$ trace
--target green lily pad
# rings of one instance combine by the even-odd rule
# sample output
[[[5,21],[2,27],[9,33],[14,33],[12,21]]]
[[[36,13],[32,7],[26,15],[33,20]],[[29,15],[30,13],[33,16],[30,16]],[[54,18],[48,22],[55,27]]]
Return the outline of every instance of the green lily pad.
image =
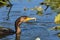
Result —
[[[36,14],[40,16],[44,15],[43,14],[41,11],[37,11],[37,13]]]
[[[53,21],[57,24],[60,24],[60,15],[59,13],[56,17],[55,15],[55,20]]]
[[[43,5],[49,5],[50,6],[52,10],[56,10],[57,8],[57,11],[60,7],[60,0],[44,0],[45,3],[47,3]]]

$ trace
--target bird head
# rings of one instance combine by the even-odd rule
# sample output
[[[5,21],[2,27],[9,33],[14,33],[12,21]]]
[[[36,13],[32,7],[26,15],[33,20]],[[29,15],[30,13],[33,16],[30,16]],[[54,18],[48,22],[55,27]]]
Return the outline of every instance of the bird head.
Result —
[[[22,16],[18,18],[15,22],[15,26],[19,26],[21,23],[30,21],[31,20],[35,20],[36,22],[36,18],[34,17],[31,18],[27,16]]]
[[[34,17],[30,18],[32,17],[25,16],[21,16],[20,21],[25,22],[27,22],[31,20],[35,20],[36,22],[36,18]]]

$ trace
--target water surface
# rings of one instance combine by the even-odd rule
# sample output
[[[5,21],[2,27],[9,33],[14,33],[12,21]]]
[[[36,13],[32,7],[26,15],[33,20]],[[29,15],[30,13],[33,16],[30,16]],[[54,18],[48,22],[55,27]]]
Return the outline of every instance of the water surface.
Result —
[[[23,16],[36,17],[37,19],[37,21],[36,22],[32,20],[31,19],[30,23],[23,23],[21,26],[21,31],[22,31],[20,39],[23,40],[36,40],[34,39],[38,37],[42,39],[40,40],[59,40],[60,38],[58,37],[56,36],[58,35],[54,35],[58,32],[56,31],[51,31],[48,29],[55,26],[54,19],[55,15],[56,17],[56,13],[51,11],[51,10],[49,7],[48,9],[45,13],[45,10],[43,14],[44,14],[43,16],[40,16],[35,13],[37,12],[35,11],[28,10],[26,11],[23,10],[24,7],[31,8],[35,7],[36,6],[40,6],[40,4],[38,4],[44,0],[40,0],[36,1],[38,0],[33,0],[29,2],[26,0],[14,0],[16,1],[12,0],[11,3],[12,1],[13,7],[11,11],[9,17],[10,15],[10,19],[8,21],[6,20],[8,9],[6,7],[0,8],[0,26],[7,27],[5,28],[10,28],[14,30],[15,30],[15,26],[14,25],[15,21],[18,17]],[[16,40],[16,35],[14,34],[15,35],[10,35],[5,37],[1,39],[0,40]],[[52,15],[47,15],[49,16],[45,15],[46,14],[47,13],[52,13]],[[45,6],[42,7],[45,8]]]

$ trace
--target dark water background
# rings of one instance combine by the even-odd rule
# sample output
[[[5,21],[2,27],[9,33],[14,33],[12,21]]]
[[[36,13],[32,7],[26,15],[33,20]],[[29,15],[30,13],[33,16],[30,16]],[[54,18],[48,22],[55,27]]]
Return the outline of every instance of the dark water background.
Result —
[[[16,1],[12,0],[11,1],[11,2],[13,5],[13,7],[10,13],[10,18],[7,22],[7,20],[5,20],[7,16],[8,8],[4,7],[0,8],[0,26],[7,27],[5,28],[10,28],[14,30],[15,30],[14,27],[15,29],[14,24],[15,21],[18,17],[23,16],[36,17],[37,19],[37,21],[36,22],[32,20],[31,22],[33,23],[23,23],[21,26],[21,31],[22,31],[20,39],[23,40],[36,40],[34,39],[38,37],[42,39],[40,40],[60,40],[59,36],[58,38],[57,35],[54,34],[56,34],[60,31],[52,31],[48,29],[55,26],[57,26],[53,23],[48,23],[50,22],[54,22],[54,18],[56,15],[56,13],[52,11],[51,12],[51,8],[47,8],[49,9],[45,12],[45,10],[43,16],[40,16],[36,14],[36,11],[32,11],[30,10],[24,11],[23,9],[24,7],[31,8],[35,7],[36,6],[40,6],[40,4],[39,3],[44,1],[42,0],[31,0],[31,2],[29,2],[26,0],[14,0]],[[5,38],[0,39],[1,40],[16,40],[15,36],[16,38],[15,33],[14,35],[10,35],[5,37]],[[48,15],[48,16],[44,14],[48,14],[46,13],[51,13],[51,15]],[[42,6],[44,8],[47,6]]]

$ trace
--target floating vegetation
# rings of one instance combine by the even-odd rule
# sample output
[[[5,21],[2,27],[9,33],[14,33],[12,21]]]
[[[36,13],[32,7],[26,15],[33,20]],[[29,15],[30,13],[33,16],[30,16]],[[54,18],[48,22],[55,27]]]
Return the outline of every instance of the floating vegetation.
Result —
[[[57,33],[57,35],[60,39],[60,33]]]
[[[43,0],[45,1],[40,4],[43,5],[50,6],[52,10],[56,10],[57,8],[57,11],[60,7],[60,0]]]
[[[46,2],[42,2],[42,3],[39,4],[42,5],[46,5],[47,6],[44,10],[46,11],[49,7],[50,5],[47,3]]]
[[[5,4],[6,6],[6,2],[0,1],[0,8],[4,6]]]
[[[60,14],[60,12],[58,13],[56,14]]]
[[[37,13],[36,14],[40,16],[44,15],[43,14],[41,11],[37,11]]]
[[[55,31],[60,30],[60,26],[58,26],[50,28],[50,30],[57,30]]]
[[[43,8],[40,6],[36,6],[33,8],[31,8],[32,11],[35,10],[37,11],[37,13],[35,13],[41,16],[43,15]]]
[[[46,0],[44,1],[48,3],[46,4],[49,4],[53,11],[54,10],[55,10],[60,7],[60,0]]]
[[[57,24],[60,24],[60,15],[59,13],[56,17],[55,15],[55,20],[53,21]]]
[[[6,20],[10,19],[9,18],[10,11],[12,7],[12,5],[9,0],[0,0],[0,8],[6,6],[6,7],[10,7],[10,8],[7,15],[8,16]]]
[[[29,9],[25,7],[24,6],[24,11],[27,11]]]

